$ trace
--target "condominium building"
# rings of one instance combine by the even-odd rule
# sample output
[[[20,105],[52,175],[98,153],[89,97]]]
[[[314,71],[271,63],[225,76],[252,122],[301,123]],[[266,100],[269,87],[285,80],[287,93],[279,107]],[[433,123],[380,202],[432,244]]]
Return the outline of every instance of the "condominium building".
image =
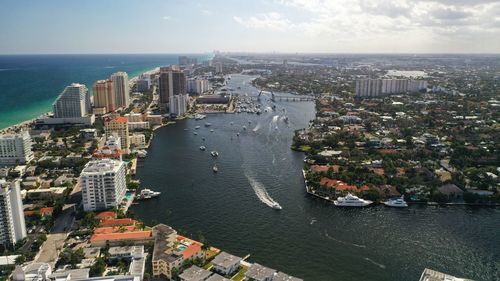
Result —
[[[26,237],[27,235],[22,202],[19,181],[10,182],[2,181],[0,183],[0,243],[5,246],[13,245]]]
[[[77,118],[84,117],[91,113],[91,108],[90,95],[88,90],[86,86],[82,84],[74,83],[66,87],[64,91],[60,94],[53,104],[53,112],[55,118]]]
[[[93,211],[106,209],[116,207],[122,202],[126,192],[126,174],[125,163],[122,161],[111,159],[102,159],[98,160],[90,161],[81,172],[80,177],[80,183],[82,188],[83,206],[85,211]]]
[[[116,110],[116,106],[115,95],[113,85],[113,81],[109,80],[100,80],[95,82],[93,86],[93,103],[94,109],[99,108],[105,108],[103,112],[110,112]]]
[[[139,78],[136,83],[136,90],[139,92],[144,92],[149,90],[151,86],[151,76],[148,74],[142,74]]]
[[[115,134],[120,138],[122,152],[128,155],[130,146],[129,137],[128,118],[126,117],[120,116],[115,118],[106,118],[105,121],[105,127],[104,125],[106,139]]]
[[[187,112],[188,95],[172,95],[174,96],[170,96],[169,107],[169,113],[172,114],[179,116]]]
[[[182,71],[176,70],[172,67],[163,67],[160,69],[159,82],[159,92],[160,104],[168,104],[171,96],[176,95],[182,95],[186,94],[186,80],[185,75]]]
[[[215,66],[215,70],[216,74],[220,74],[223,73],[223,66],[221,62],[218,62],[214,64]]]
[[[26,130],[18,134],[8,135],[0,135],[0,166],[11,166],[21,164],[25,164],[33,160],[34,156],[32,150],[32,143],[30,135]]]
[[[129,88],[129,83],[128,76],[126,72],[119,72],[112,74],[111,77],[115,99],[116,106],[119,107],[126,108],[130,105]]]
[[[355,91],[357,97],[377,97],[385,95],[405,93],[408,92],[417,92],[423,90],[427,88],[427,82],[423,80],[397,79],[361,79],[355,81]]]
[[[192,93],[200,95],[209,90],[209,82],[207,79],[195,78],[191,78],[187,80],[187,91],[188,93]]]

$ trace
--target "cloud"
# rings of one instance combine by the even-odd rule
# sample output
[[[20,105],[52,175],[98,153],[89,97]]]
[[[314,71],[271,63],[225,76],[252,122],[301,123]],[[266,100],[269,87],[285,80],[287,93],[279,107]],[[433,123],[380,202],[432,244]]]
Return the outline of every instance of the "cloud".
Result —
[[[246,18],[243,18],[238,16],[234,16],[233,19],[239,24],[247,28],[256,29],[268,29],[278,31],[283,31],[289,29],[291,26],[291,22],[280,14],[275,12],[272,12],[264,14],[260,14]]]
[[[169,20],[172,18],[169,16],[163,16],[162,19],[165,20]]]

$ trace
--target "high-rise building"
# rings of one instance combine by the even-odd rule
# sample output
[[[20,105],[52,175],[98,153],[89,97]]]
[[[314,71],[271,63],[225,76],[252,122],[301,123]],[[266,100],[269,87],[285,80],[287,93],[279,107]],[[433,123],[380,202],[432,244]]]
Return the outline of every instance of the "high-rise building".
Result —
[[[80,182],[82,189],[83,206],[85,211],[94,211],[117,207],[122,201],[126,192],[126,174],[125,163],[122,161],[111,159],[103,159],[99,160],[90,161],[81,172],[80,177]]]
[[[182,71],[176,70],[170,67],[163,67],[160,69],[159,82],[159,96],[161,104],[165,104],[169,103],[170,96],[177,95],[182,95],[186,94],[186,80],[185,75]]]
[[[222,74],[223,72],[223,64],[221,62],[217,62],[216,64],[215,62],[215,70],[216,74]]]
[[[84,117],[91,113],[91,108],[90,95],[88,90],[86,86],[82,84],[74,83],[66,87],[64,91],[60,94],[53,104],[53,112],[55,118],[79,118]]]
[[[20,133],[13,135],[0,135],[0,166],[11,166],[20,164],[24,164],[30,162],[34,157],[32,150],[32,143],[30,135],[26,130]]]
[[[117,135],[120,139],[122,152],[128,155],[130,146],[129,140],[128,117],[120,116],[115,118],[106,118],[104,127],[105,131],[105,135],[107,139],[111,136]]]
[[[115,98],[115,102],[117,107],[127,108],[130,104],[129,89],[129,85],[128,76],[126,72],[118,72],[111,75],[111,79],[113,83],[113,87]]]
[[[116,106],[115,95],[113,85],[113,81],[109,80],[99,80],[94,83],[93,88],[93,98],[94,108],[105,108],[104,112],[110,112],[116,110]]]
[[[7,182],[3,180],[0,184],[0,243],[5,246],[15,244],[27,236],[22,200],[19,181]]]
[[[151,75],[147,74],[142,74],[139,78],[136,83],[136,90],[139,92],[144,92],[149,90],[151,86]]]
[[[209,82],[207,79],[197,78],[191,78],[187,80],[187,92],[200,95],[209,90]]]
[[[183,114],[187,111],[188,95],[172,95],[174,96],[170,96],[169,107],[169,114],[173,114],[178,116]]]
[[[423,90],[427,88],[427,82],[423,80],[397,79],[361,79],[355,81],[355,92],[357,97],[376,97],[384,95],[397,94],[409,92],[417,92]]]
[[[187,56],[179,56],[178,61],[179,65],[185,66],[190,65],[195,65],[197,64],[197,60],[196,58],[192,58]]]

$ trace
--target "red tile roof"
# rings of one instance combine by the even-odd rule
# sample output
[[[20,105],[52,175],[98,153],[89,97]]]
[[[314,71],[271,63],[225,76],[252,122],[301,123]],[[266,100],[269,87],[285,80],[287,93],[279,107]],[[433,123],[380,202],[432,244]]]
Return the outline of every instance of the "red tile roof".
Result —
[[[96,234],[92,235],[91,239],[91,242],[102,241],[106,241],[127,240],[135,240],[144,239],[148,238],[152,236],[152,231],[134,231],[132,232],[115,233],[103,234]]]
[[[132,232],[136,230],[136,226],[131,225],[131,226],[112,227],[103,227],[97,228],[94,230],[94,234],[104,234],[115,233],[128,232]]]
[[[124,123],[128,122],[128,118],[124,116],[119,116],[114,119],[108,118],[105,119],[105,123],[114,122],[120,123]]]
[[[105,211],[103,212],[102,212],[96,215],[96,217],[102,220],[111,219],[117,218],[116,217],[116,216],[115,212],[111,211]]]
[[[335,165],[312,165],[311,168],[312,171],[316,173],[327,172],[331,169],[335,172],[338,172],[340,167],[341,166]]]

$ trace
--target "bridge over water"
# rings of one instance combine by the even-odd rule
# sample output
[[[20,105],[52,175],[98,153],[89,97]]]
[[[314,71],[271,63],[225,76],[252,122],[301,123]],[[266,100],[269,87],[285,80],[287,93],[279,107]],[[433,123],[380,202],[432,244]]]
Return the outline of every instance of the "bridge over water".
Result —
[[[315,99],[314,97],[308,96],[300,96],[280,95],[276,95],[272,92],[270,92],[270,100],[274,102],[303,102],[314,101]],[[259,95],[255,97],[247,97],[253,100],[258,100],[262,99],[263,91],[260,91]]]

